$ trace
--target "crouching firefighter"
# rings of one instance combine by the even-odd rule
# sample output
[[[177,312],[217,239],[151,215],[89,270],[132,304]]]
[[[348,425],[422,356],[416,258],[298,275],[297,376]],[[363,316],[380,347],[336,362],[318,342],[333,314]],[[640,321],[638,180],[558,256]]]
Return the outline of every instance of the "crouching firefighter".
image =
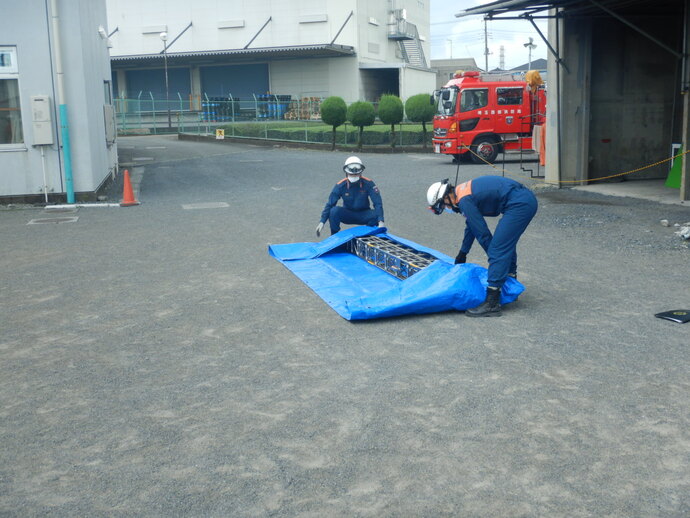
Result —
[[[478,306],[467,310],[466,315],[472,317],[501,316],[500,292],[508,276],[517,278],[517,257],[516,248],[519,239],[537,212],[538,204],[532,191],[520,183],[507,178],[496,176],[486,176],[476,178],[456,186],[449,183],[448,179],[432,184],[427,191],[427,200],[432,211],[437,215],[449,210],[461,214],[466,218],[464,237],[454,264],[464,263],[475,239],[478,241],[488,256],[488,286],[485,301]],[[496,217],[502,215],[492,236],[484,217]]]
[[[331,234],[339,233],[341,223],[384,227],[383,205],[380,193],[373,180],[362,176],[365,167],[360,159],[355,156],[350,156],[345,162],[343,168],[346,176],[335,185],[322,212],[319,224],[316,229],[316,235],[319,236],[327,220],[329,221]],[[343,206],[336,205],[341,198],[343,202]],[[371,208],[370,199],[374,209]]]

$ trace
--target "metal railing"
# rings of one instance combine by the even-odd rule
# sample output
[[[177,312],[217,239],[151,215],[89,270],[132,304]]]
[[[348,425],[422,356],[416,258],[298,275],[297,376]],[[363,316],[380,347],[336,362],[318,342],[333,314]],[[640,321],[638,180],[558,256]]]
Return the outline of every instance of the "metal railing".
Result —
[[[253,95],[249,98],[226,97],[192,96],[183,97],[180,93],[174,94],[173,99],[165,100],[155,96],[150,92],[139,92],[136,97],[131,98],[121,97],[114,100],[118,130],[119,134],[138,133],[160,133],[186,131],[193,127],[207,126],[245,121],[290,120],[302,121],[307,120],[320,120],[320,106],[323,99],[316,97],[310,97],[294,100],[289,96],[268,94],[264,95]]]
[[[184,97],[179,94],[174,95],[175,99],[162,100],[149,93],[140,93],[134,98],[116,98],[115,105],[117,126],[119,135],[181,133],[200,135],[215,135],[217,129],[223,129],[225,137],[260,139],[307,143],[331,143],[333,138],[332,128],[321,121],[320,107],[323,99],[318,97],[307,97],[299,99],[278,95],[254,95],[250,98],[239,98],[233,97],[221,98],[204,96],[200,98]],[[395,146],[419,146],[424,142],[421,124],[404,123],[396,126]],[[364,128],[363,145],[390,145],[390,126],[379,124]],[[346,123],[336,129],[336,145],[354,145],[358,143],[359,128]],[[427,145],[431,145],[432,124],[427,122]]]

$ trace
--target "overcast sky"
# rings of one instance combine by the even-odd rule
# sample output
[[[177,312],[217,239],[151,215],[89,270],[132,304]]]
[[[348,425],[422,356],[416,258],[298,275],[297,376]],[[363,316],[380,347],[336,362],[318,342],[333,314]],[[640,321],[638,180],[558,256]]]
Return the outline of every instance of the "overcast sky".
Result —
[[[489,3],[495,0],[430,0],[430,29],[431,59],[465,58],[472,57],[480,68],[485,69],[484,38],[484,24],[483,15],[455,18],[455,14],[468,8]],[[531,36],[536,47],[531,52],[532,61],[539,58],[546,58],[548,49],[530,22],[526,20],[512,20],[508,21],[488,21],[487,26],[489,55],[488,60],[489,70],[500,67],[500,47],[504,46],[504,69],[510,69],[528,63],[529,58],[528,49],[524,46]],[[547,36],[547,24],[545,20],[536,22],[543,34]]]

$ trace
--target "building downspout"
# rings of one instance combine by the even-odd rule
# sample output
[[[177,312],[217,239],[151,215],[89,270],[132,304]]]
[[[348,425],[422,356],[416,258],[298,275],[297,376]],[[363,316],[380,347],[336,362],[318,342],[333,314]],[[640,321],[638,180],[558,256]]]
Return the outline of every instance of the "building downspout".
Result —
[[[57,8],[57,0],[50,0],[50,4],[53,36],[53,45],[55,56],[55,65],[57,81],[57,89],[62,146],[62,150],[65,170],[65,187],[67,198],[67,203],[71,204],[75,202],[75,196],[73,182],[71,152],[68,121],[68,110],[66,102],[64,83],[64,74],[62,64],[60,31],[59,24],[59,18]]]

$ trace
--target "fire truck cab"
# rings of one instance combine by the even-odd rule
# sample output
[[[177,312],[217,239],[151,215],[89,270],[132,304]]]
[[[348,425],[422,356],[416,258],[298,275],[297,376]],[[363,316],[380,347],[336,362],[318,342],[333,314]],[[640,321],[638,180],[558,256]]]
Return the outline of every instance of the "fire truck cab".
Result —
[[[452,155],[459,160],[470,157],[475,163],[494,162],[499,153],[512,150],[532,150],[533,126],[543,124],[545,119],[546,95],[539,73],[528,75],[530,82],[513,80],[509,77],[482,76],[480,72],[471,71],[458,74],[440,90],[434,93],[432,100],[437,105],[437,112],[433,120],[433,143],[435,153]]]

